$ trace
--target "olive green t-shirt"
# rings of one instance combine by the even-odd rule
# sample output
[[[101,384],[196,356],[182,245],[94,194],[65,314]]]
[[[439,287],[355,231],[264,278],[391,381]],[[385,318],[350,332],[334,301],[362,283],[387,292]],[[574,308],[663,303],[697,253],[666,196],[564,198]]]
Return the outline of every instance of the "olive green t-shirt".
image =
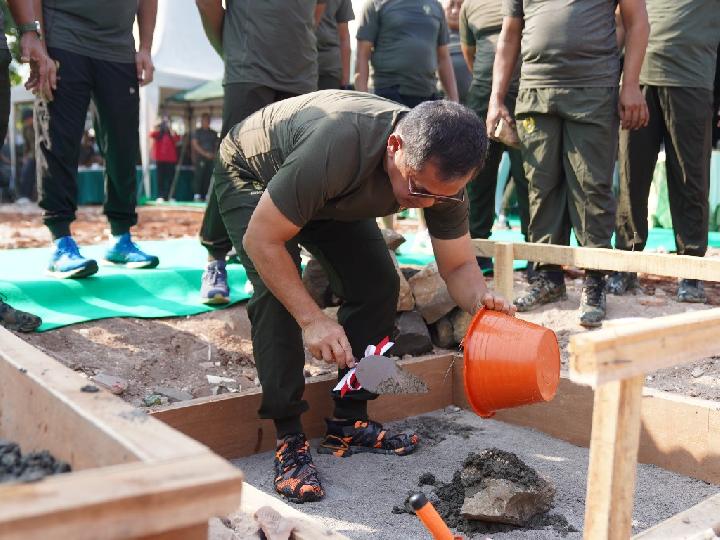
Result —
[[[481,86],[489,90],[492,85],[492,73],[498,38],[502,27],[502,0],[465,0],[460,11],[460,36],[462,43],[469,47],[475,47],[475,57],[473,67],[473,86]],[[509,93],[517,94],[521,62],[518,60]]]
[[[48,47],[61,49],[100,60],[125,63],[135,63],[135,43],[133,35],[133,26],[138,8],[138,0],[42,0],[44,36]]]
[[[640,83],[646,85],[661,86],[706,88],[713,91],[718,43],[720,39],[720,0],[647,0],[647,9],[651,29],[644,62],[640,74]]]
[[[340,54],[339,39],[337,28],[338,23],[347,23],[355,18],[351,0],[327,0],[324,14],[316,31],[317,38],[318,64],[319,73],[322,75],[330,75],[340,78],[342,74],[342,66]]]
[[[275,205],[294,224],[301,227],[313,220],[352,221],[389,215],[400,210],[388,176],[383,167],[388,138],[407,108],[394,102],[368,93],[336,90],[325,90],[284,100],[265,107],[234,127],[221,144],[220,155],[223,162],[236,164],[241,170],[238,176],[255,189],[267,189]],[[450,239],[462,236],[468,229],[468,203],[442,202],[424,210],[429,231],[435,238]]]
[[[438,65],[437,58],[437,47],[447,45],[449,40],[448,29],[443,8],[437,0],[366,0],[357,31],[357,40],[372,42],[374,47],[371,57],[373,87],[377,90],[397,86],[401,94],[426,97],[434,94],[437,82],[436,73]]]
[[[522,36],[521,52],[523,60],[520,83],[520,88],[565,87],[611,87],[619,85],[620,61],[616,38],[615,10],[618,0],[503,0],[503,15],[523,19],[524,25]]]
[[[316,90],[318,74],[314,13],[317,4],[324,4],[326,0],[226,0],[226,12],[223,25],[223,48],[225,64],[224,84],[239,83],[252,83],[284,92],[300,94]]]

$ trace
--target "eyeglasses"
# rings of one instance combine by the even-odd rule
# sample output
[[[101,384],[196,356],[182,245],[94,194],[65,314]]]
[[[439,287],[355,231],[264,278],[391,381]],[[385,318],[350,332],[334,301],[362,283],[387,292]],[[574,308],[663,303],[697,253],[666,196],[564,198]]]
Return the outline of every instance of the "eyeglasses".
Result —
[[[462,203],[465,199],[465,190],[464,188],[457,194],[453,196],[438,195],[419,190],[413,183],[412,178],[408,178],[408,190],[410,195],[416,197],[428,198],[446,202]]]

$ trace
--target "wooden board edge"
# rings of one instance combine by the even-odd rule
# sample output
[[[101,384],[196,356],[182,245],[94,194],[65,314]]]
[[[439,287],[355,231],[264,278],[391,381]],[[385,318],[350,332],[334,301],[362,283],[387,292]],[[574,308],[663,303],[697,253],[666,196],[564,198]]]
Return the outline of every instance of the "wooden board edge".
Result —
[[[55,414],[72,415],[75,422],[92,425],[98,437],[102,436],[110,444],[115,443],[118,449],[112,453],[94,453],[94,445],[89,444],[75,450],[80,467],[103,466],[139,460],[149,461],[195,455],[207,450],[195,441],[184,436],[105,390],[89,393],[82,391],[82,387],[93,384],[88,379],[68,368],[46,354],[0,326],[0,362],[7,365],[13,374],[22,374],[22,381],[35,390],[33,399],[45,398]],[[13,414],[22,414],[22,403],[13,410]],[[59,455],[64,450],[45,447],[36,449],[49,449]],[[30,417],[28,425],[36,425]]]
[[[720,537],[720,494],[713,496],[686,510],[632,537],[635,540],[659,540],[674,539],[699,540]]]
[[[258,419],[257,413],[263,393],[260,388],[246,392],[193,400],[155,411],[151,415],[188,436],[197,440],[222,456],[231,459],[247,456],[274,448],[275,434],[272,421]],[[368,407],[371,418],[384,422],[401,419],[439,409],[452,404],[453,400],[452,366],[454,355],[451,351],[400,361],[404,368],[425,380],[430,389],[429,394],[393,396],[382,396],[370,402]],[[304,399],[309,403],[309,410],[302,417],[304,429],[309,438],[319,437],[325,433],[325,418],[332,415],[332,403],[330,392],[336,381],[335,375],[327,375],[306,381]]]
[[[688,397],[648,388],[643,388],[641,412],[641,430],[638,462],[656,465],[666,470],[714,484],[720,485],[720,404],[704,399]],[[553,401],[498,411],[494,418],[500,421],[532,429],[577,446],[589,448],[594,395],[593,388],[575,383],[564,376],[560,380],[557,394]],[[464,395],[462,362],[455,362],[454,367],[454,404],[465,409],[471,409]]]
[[[240,505],[243,476],[240,470],[218,457],[206,452],[202,455],[148,463],[133,463],[51,477],[37,483],[7,485],[0,488],[0,537],[4,540],[28,540],[54,538],[71,538],[75,540],[116,540],[145,536],[205,522],[212,516],[230,514]]]

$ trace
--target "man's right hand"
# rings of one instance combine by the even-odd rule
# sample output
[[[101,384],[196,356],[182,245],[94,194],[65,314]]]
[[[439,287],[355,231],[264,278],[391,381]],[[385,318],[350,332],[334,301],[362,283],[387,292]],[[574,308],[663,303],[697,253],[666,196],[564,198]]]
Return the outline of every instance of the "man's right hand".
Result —
[[[305,344],[311,353],[316,358],[321,359],[329,363],[336,363],[340,369],[347,367],[352,368],[356,364],[352,353],[352,349],[348,340],[343,327],[323,314],[302,327],[303,337]]]
[[[508,109],[503,102],[496,99],[491,99],[488,108],[488,113],[486,119],[486,124],[487,136],[491,139],[495,139],[494,133],[501,119],[504,119],[507,124],[511,126],[516,125]]]

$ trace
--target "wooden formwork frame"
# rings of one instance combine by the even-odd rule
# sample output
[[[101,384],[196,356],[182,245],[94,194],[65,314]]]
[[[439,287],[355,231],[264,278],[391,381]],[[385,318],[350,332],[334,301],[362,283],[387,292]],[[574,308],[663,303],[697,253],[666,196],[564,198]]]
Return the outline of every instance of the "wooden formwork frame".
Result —
[[[720,309],[658,318],[634,325],[631,330],[605,330],[573,338],[573,380],[562,377],[557,397],[553,401],[497,412],[498,420],[539,430],[567,442],[591,448],[585,537],[589,539],[629,539],[635,469],[637,461],[720,485],[720,404],[711,401],[680,396],[641,387],[644,372],[702,358],[720,351],[715,339],[720,328]],[[495,287],[508,298],[512,297],[513,281],[512,260],[520,259],[606,270],[629,271],[720,282],[720,260],[661,254],[615,252],[606,250],[544,245],[499,243],[475,239],[476,253],[495,257]],[[237,458],[275,448],[272,422],[256,418],[262,390],[254,389],[239,393],[208,397],[172,405],[152,414],[226,457]],[[382,422],[396,420],[453,405],[469,408],[464,394],[462,358],[451,352],[402,361],[403,367],[426,380],[431,393],[421,396],[382,396],[369,404],[370,415]],[[716,496],[635,537],[647,540],[666,538],[710,538],[708,530],[720,534],[720,496]],[[325,428],[323,419],[332,413],[329,393],[336,380],[334,374],[307,379],[304,397],[311,407],[302,420],[308,437],[322,436]]]
[[[24,451],[47,449],[58,458],[70,463],[74,472],[50,477],[36,483],[0,485],[0,537],[4,540],[63,539],[74,540],[109,540],[134,538],[148,540],[197,540],[208,537],[208,518],[232,512],[239,506],[242,478],[240,471],[202,445],[104,391],[90,393],[80,390],[89,383],[87,379],[62,365],[6,330],[0,327],[0,436],[18,442]]]

